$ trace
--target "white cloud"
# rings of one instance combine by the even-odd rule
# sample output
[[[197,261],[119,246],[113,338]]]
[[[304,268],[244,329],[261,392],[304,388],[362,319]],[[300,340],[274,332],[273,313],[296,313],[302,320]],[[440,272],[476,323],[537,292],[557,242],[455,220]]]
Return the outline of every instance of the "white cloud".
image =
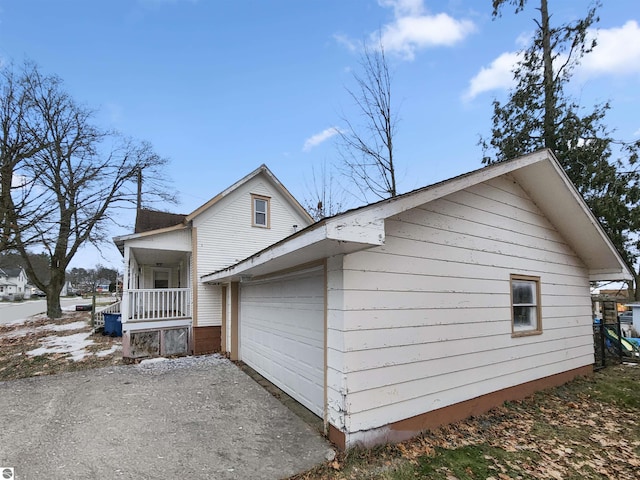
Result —
[[[475,24],[469,20],[458,20],[444,13],[434,14],[429,14],[424,7],[424,0],[378,0],[378,4],[385,8],[392,8],[394,17],[392,21],[382,26],[379,32],[370,33],[369,40],[376,48],[380,40],[386,52],[396,54],[407,60],[413,60],[417,51],[436,46],[451,46],[461,41],[476,30]],[[359,42],[350,39],[344,35],[334,35],[335,39],[352,51],[357,49]]]
[[[626,75],[640,73],[640,27],[636,21],[630,20],[621,27],[595,30],[591,34],[597,37],[597,46],[593,51],[585,56],[576,71],[584,79],[601,75]],[[505,52],[490,63],[489,67],[484,67],[470,80],[468,89],[464,93],[462,97],[465,101],[471,100],[481,93],[494,90],[506,90],[513,86],[513,70],[517,62],[521,59],[521,55],[515,52]],[[516,43],[520,46],[525,47],[530,43],[531,35],[519,35]],[[559,64],[566,60],[566,56],[560,56],[555,61]],[[526,44],[522,42],[528,38]]]
[[[303,151],[308,151],[324,142],[328,140],[339,133],[338,129],[335,127],[331,127],[326,129],[319,133],[313,135],[306,140],[305,141],[303,147]]]
[[[351,39],[347,36],[343,34],[334,34],[333,36],[336,41],[341,44],[351,52],[357,51],[360,46],[359,43]]]
[[[482,67],[479,73],[474,76],[470,81],[469,87],[463,95],[463,100],[467,101],[471,100],[481,93],[498,89],[508,89],[514,85],[513,70],[515,66],[522,56],[519,52],[507,52],[502,54],[492,62],[488,67]]]
[[[591,53],[585,56],[581,65],[582,75],[593,76],[605,74],[622,75],[640,73],[640,27],[635,20],[629,20],[621,27],[606,29],[599,29],[594,32],[597,40],[597,45]]]
[[[29,183],[29,178],[23,175],[12,174],[12,183],[11,187],[16,189],[19,188],[27,186]]]
[[[412,60],[415,56],[416,51],[430,47],[441,46],[451,46],[461,41],[476,29],[474,24],[467,20],[457,20],[444,13],[434,15],[403,16],[397,18],[394,22],[383,27],[381,41],[386,51],[396,53],[408,60]]]

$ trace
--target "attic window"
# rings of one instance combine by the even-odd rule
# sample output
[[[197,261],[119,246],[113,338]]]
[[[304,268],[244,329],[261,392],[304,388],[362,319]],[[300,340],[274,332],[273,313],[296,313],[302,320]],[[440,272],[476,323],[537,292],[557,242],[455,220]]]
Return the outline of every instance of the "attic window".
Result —
[[[265,228],[270,228],[270,198],[268,197],[252,194],[252,225],[255,226]]]
[[[511,287],[512,323],[512,335],[517,336],[536,334],[542,333],[540,301],[540,278],[520,275],[511,275],[510,279]]]

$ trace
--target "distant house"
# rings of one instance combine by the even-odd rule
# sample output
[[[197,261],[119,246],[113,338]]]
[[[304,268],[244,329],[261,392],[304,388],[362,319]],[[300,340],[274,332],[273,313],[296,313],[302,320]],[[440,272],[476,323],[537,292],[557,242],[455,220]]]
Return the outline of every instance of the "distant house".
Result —
[[[25,272],[22,267],[5,267],[0,269],[0,298],[12,299],[16,297],[30,298],[31,293],[28,287],[28,280]]]
[[[590,282],[601,280],[623,281],[634,277],[550,151],[543,151],[491,166],[317,222],[229,266],[202,271],[216,262],[200,263],[193,282],[208,299],[197,322],[222,319],[222,347],[233,358],[246,363],[324,420],[330,439],[341,447],[401,440],[432,427],[486,411],[491,407],[591,372],[594,360]],[[215,251],[218,264],[231,263],[238,253],[219,247],[215,236],[198,233],[196,240],[185,244],[184,251]],[[248,222],[244,212],[222,222],[224,226]],[[248,209],[249,189],[235,198],[246,198],[243,208]],[[155,260],[142,253],[137,257],[152,265]],[[237,243],[253,242],[250,238],[237,235]],[[167,230],[177,244],[179,230]]]
[[[124,356],[134,358],[146,356],[212,352],[221,350],[223,338],[231,333],[223,331],[227,310],[225,285],[203,284],[201,276],[218,269],[227,267],[277,242],[312,223],[311,217],[266,166],[262,165],[191,213],[183,215],[139,209],[134,233],[113,238],[124,257],[125,270],[123,278],[121,311]]]

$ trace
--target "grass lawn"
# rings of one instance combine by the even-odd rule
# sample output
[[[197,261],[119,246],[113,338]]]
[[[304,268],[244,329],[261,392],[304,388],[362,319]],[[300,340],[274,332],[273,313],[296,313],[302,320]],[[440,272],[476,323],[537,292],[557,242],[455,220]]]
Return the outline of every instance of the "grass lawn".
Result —
[[[291,478],[297,480],[324,479],[381,479],[392,480],[427,479],[458,480],[485,479],[497,480],[518,479],[617,479],[640,479],[640,365],[620,365],[596,372],[592,378],[580,378],[564,386],[545,391],[519,402],[510,402],[484,415],[428,432],[415,439],[398,444],[363,450],[353,450],[338,456],[336,460]]]

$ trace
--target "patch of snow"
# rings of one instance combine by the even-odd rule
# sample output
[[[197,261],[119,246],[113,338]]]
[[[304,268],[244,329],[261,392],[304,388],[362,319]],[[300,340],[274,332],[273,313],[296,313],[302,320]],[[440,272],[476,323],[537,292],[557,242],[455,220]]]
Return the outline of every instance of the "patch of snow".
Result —
[[[71,360],[76,361],[82,360],[87,354],[85,348],[90,345],[94,344],[94,341],[87,338],[91,335],[91,332],[80,333],[61,337],[55,336],[46,337],[42,340],[43,346],[30,351],[26,352],[27,355],[32,356],[60,353],[71,353]]]
[[[34,333],[44,331],[54,331],[58,332],[63,331],[68,331],[81,329],[87,327],[87,322],[83,321],[79,321],[66,324],[48,324],[37,327],[31,327],[23,328],[12,331],[7,332],[0,337],[10,338],[14,338],[23,336],[29,333]]]
[[[77,321],[67,324],[54,324],[44,325],[38,328],[44,330],[62,331],[66,331],[80,329],[88,326],[86,321]]]
[[[122,346],[120,345],[113,345],[112,347],[106,350],[99,351],[95,353],[95,356],[100,358],[105,357],[114,353],[117,351],[122,350]]]

